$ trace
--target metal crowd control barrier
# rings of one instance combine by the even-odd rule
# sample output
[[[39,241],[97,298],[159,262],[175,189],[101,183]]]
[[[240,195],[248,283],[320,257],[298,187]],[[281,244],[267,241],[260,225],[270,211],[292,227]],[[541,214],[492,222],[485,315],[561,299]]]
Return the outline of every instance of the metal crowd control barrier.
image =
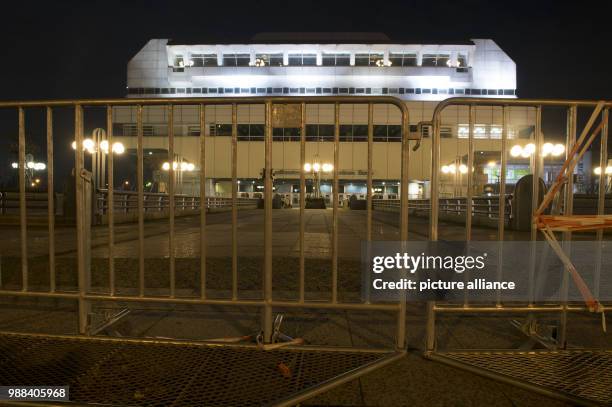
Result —
[[[60,298],[78,300],[78,333],[89,336],[91,329],[89,318],[92,302],[127,303],[152,303],[258,307],[262,310],[261,335],[264,345],[273,342],[273,310],[280,309],[364,310],[392,312],[396,313],[395,351],[369,360],[362,366],[353,366],[339,375],[326,378],[314,388],[302,389],[301,393],[287,395],[280,404],[291,405],[388,363],[403,355],[406,347],[406,303],[402,300],[395,303],[349,302],[341,301],[338,296],[338,196],[340,123],[339,118],[340,104],[366,104],[368,108],[367,240],[372,240],[372,172],[373,112],[375,104],[395,105],[401,112],[402,135],[401,156],[401,185],[408,184],[409,125],[406,103],[391,97],[288,97],[246,98],[179,98],[1,102],[0,109],[17,109],[19,129],[19,164],[21,268],[22,282],[20,290],[0,289],[0,296]],[[145,196],[143,185],[143,106],[165,106],[168,120],[168,159],[172,162],[175,147],[173,119],[174,106],[198,105],[200,130],[206,127],[206,106],[232,105],[232,198],[232,237],[231,298],[220,299],[207,297],[206,240],[206,205],[200,205],[201,216],[200,233],[200,297],[177,296],[175,262],[175,210],[177,203],[174,188],[175,170],[170,166],[168,188],[169,244],[169,296],[153,296],[145,294],[145,238],[144,234]],[[114,219],[118,211],[115,205],[106,205],[108,228],[109,291],[105,293],[92,293],[89,284],[89,233],[91,212],[86,201],[88,184],[84,164],[84,152],[80,147],[75,150],[76,196],[76,217],[78,292],[57,291],[55,283],[55,231],[53,201],[53,165],[54,153],[53,114],[55,108],[73,108],[76,145],[81,146],[84,139],[84,107],[106,107],[106,116],[108,145],[113,145],[113,106],[127,106],[136,107],[137,149],[138,277],[138,295],[119,295],[116,289]],[[299,227],[299,299],[294,301],[274,299],[272,288],[273,267],[272,262],[272,143],[272,112],[274,104],[298,104],[300,109],[300,169],[305,165],[306,127],[306,104],[330,104],[334,105],[333,178],[333,196],[331,250],[332,274],[331,301],[305,300],[305,203],[304,194],[300,194]],[[265,104],[264,245],[263,299],[241,299],[238,295],[238,276],[237,213],[239,200],[237,186],[237,106],[244,104]],[[25,119],[26,111],[32,108],[46,108],[46,127],[48,174],[48,213],[50,288],[44,292],[31,290],[28,281],[28,257],[25,176],[24,178],[26,136]],[[400,210],[400,238],[405,242],[408,238],[408,188],[402,188]],[[113,179],[114,169],[113,155],[109,153],[107,202],[116,202],[119,194],[114,191]],[[200,132],[201,157],[200,190],[204,200],[206,152],[205,131]],[[367,355],[368,349],[351,348],[347,351]],[[305,174],[300,172],[300,190],[305,191]],[[334,348],[314,347],[314,351],[332,352]],[[135,340],[136,343],[146,344],[146,340]],[[54,338],[60,342],[66,338]]]
[[[426,357],[479,374],[581,405],[612,403],[610,372],[612,351],[603,349],[571,349],[567,347],[568,312],[589,312],[587,305],[567,301],[569,284],[568,273],[563,274],[561,300],[557,303],[538,304],[532,299],[524,305],[499,301],[487,304],[472,304],[467,299],[461,304],[439,303],[432,301],[427,302]],[[543,157],[542,108],[547,107],[567,108],[566,158],[577,139],[577,114],[579,108],[589,109],[590,120],[582,131],[588,135],[601,131],[601,140],[599,165],[602,170],[607,166],[608,115],[612,102],[606,102],[600,113],[597,101],[464,98],[450,98],[438,104],[434,112],[432,122],[433,127],[431,181],[431,212],[428,238],[433,241],[438,240],[438,223],[443,210],[438,187],[440,174],[441,118],[443,110],[450,106],[465,106],[469,109],[468,168],[473,168],[475,111],[480,106],[501,108],[502,118],[500,195],[505,195],[508,147],[509,109],[514,106],[535,108],[535,149],[532,167],[534,178],[541,178],[543,171]],[[520,351],[487,351],[483,350],[443,351],[437,349],[436,332],[436,316],[443,314],[477,314],[505,316],[514,315],[526,315],[530,324],[523,332],[532,339],[539,340],[531,329],[538,314],[559,315],[559,329],[555,344],[542,343],[548,350],[533,352]],[[472,238],[473,203],[471,186],[473,179],[472,171],[468,171],[465,223],[465,240],[469,242]],[[560,207],[568,215],[573,215],[573,179],[570,175]],[[530,238],[533,243],[530,256],[529,285],[533,285],[535,270],[535,242],[537,238],[537,227],[532,223]],[[498,206],[498,239],[501,243],[504,239],[506,204],[505,200],[501,200]],[[599,191],[597,203],[597,214],[605,214],[605,177],[601,176],[599,180]],[[539,182],[532,182],[532,214],[539,206]],[[564,245],[572,240],[571,232],[565,232],[563,236]],[[597,254],[598,260],[596,279],[601,271],[601,253]],[[592,126],[599,116],[602,124],[592,133]],[[498,268],[501,269],[503,251],[500,243]],[[596,240],[601,242],[603,235],[602,230],[597,230]],[[612,309],[611,304],[603,305],[603,311]]]

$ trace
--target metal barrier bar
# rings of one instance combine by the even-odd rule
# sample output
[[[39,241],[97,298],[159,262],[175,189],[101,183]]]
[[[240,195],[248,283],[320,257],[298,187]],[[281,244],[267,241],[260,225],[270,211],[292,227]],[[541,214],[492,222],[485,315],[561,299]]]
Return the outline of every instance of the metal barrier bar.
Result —
[[[332,302],[335,303],[338,301],[338,203],[339,195],[338,191],[339,187],[339,104],[337,101],[334,105],[334,128],[333,167],[332,216],[332,246],[331,250],[332,260]]]
[[[408,240],[408,221],[409,211],[408,192],[409,170],[409,155],[410,151],[409,128],[409,122],[408,111],[400,109],[401,115],[402,142],[401,149],[400,206],[400,239],[403,247]],[[396,349],[400,350],[404,350],[406,343],[406,291],[402,290],[398,303],[397,325],[396,344]],[[405,278],[406,270],[402,268],[402,276]]]
[[[473,166],[474,142],[475,114],[475,109],[474,105],[469,105],[469,124],[467,168],[468,166],[467,179],[466,204],[467,204],[466,213],[466,241],[470,241],[472,237],[472,201],[473,193],[472,188],[473,178],[473,174],[472,170]]]
[[[597,215],[605,215],[605,194],[607,186],[607,182],[608,152],[609,111],[607,107],[602,110],[601,120],[603,124],[601,131],[600,150],[600,162],[599,167],[601,171],[598,184],[598,194]],[[602,267],[602,253],[601,242],[603,238],[603,228],[596,231],[596,240],[598,241],[596,257],[597,261],[594,276],[594,294],[595,298],[599,298],[600,294],[600,283]]]
[[[472,238],[472,227],[473,205],[473,166],[474,144],[475,112],[475,106],[470,104],[468,108],[469,124],[468,140],[467,167],[466,205],[465,232],[465,236],[466,242],[470,242]],[[464,289],[464,305],[468,307],[468,290]],[[464,281],[466,288],[470,273],[468,271],[464,273]],[[461,163],[456,163],[456,169],[460,168]],[[457,170],[458,174],[461,180],[461,172]],[[463,186],[461,181],[460,189],[461,191]],[[469,252],[469,247],[467,249]]]
[[[542,128],[541,124],[542,116],[542,106],[536,106],[536,116],[534,136],[535,151],[531,157],[532,185],[532,195],[531,212],[534,216],[540,204],[539,198],[540,180],[542,175],[543,163],[541,152],[543,141]],[[538,229],[535,223],[531,221],[530,230],[530,240],[532,241],[530,255],[528,290],[529,290],[529,305],[533,305],[534,301],[534,297],[535,271],[537,262],[536,255],[536,245]]]
[[[505,228],[506,199],[500,199],[506,196],[506,183],[507,161],[507,144],[509,119],[508,121],[509,110],[507,106],[503,104],[502,109],[502,130],[501,143],[500,166],[500,179],[498,203],[498,240],[499,244],[498,249],[497,276],[498,281],[501,281],[503,276],[503,244]],[[497,291],[497,305],[501,307],[501,291]]]
[[[299,222],[299,251],[300,255],[299,266],[299,301],[301,302],[305,301],[305,197],[306,193],[305,174],[304,165],[305,167],[306,125],[306,105],[303,101],[300,105],[300,173]]]
[[[232,103],[232,125],[231,148],[231,165],[232,187],[231,191],[232,195],[232,226],[231,230],[232,242],[232,299],[238,299],[238,250],[237,207],[237,196],[238,192],[237,175],[237,107],[236,103]]]
[[[372,169],[373,163],[373,104],[368,102],[368,129],[367,162],[367,196],[366,233],[366,241],[368,242],[367,247],[369,251],[372,238],[372,227],[373,229],[372,221],[373,199],[372,193],[373,185]],[[366,303],[370,303],[370,285],[365,283],[365,295]],[[368,251],[366,258],[371,258],[371,253]]]
[[[76,143],[75,158],[76,221],[77,237],[77,254],[78,274],[79,302],[78,308],[79,318],[79,333],[85,335],[88,331],[88,319],[89,309],[87,301],[85,297],[87,293],[87,278],[85,246],[86,241],[85,228],[85,212],[88,208],[85,207],[84,193],[85,189],[84,170],[84,151],[81,147],[83,142],[83,111],[81,105],[76,105],[74,109],[75,117],[75,139]]]
[[[272,308],[271,304],[272,300],[272,194],[273,185],[272,178],[272,101],[267,101],[265,105],[265,146],[264,183],[264,265],[263,288],[264,306],[262,319],[263,331],[263,338],[266,343],[271,341],[272,331]]]
[[[24,110],[21,106],[18,110],[19,133],[18,137],[19,149],[19,186],[20,198],[19,202],[20,208],[20,221],[21,255],[22,285],[22,291],[28,291],[28,273],[27,240],[27,226],[26,207],[25,184],[25,172],[27,167],[25,147],[25,114]]]
[[[206,124],[205,120],[206,116],[206,104],[200,104],[199,107],[200,144],[200,228],[200,290],[202,299],[206,299],[206,258],[207,254],[206,225],[206,209],[207,211],[206,199]]]
[[[561,286],[561,300],[563,309],[560,315],[558,341],[562,348],[566,348],[568,306],[569,278],[569,270],[565,268],[562,279]],[[576,142],[577,126],[577,106],[570,106],[567,111],[566,147],[565,157],[566,161],[570,157],[570,153],[573,149]],[[573,188],[574,182],[573,177],[567,177],[567,183],[565,189],[563,211],[565,215],[573,215]],[[568,231],[563,233],[563,249],[569,253],[572,235],[572,231]]]
[[[106,109],[106,115],[107,135],[109,148],[108,161],[108,202],[111,202],[107,209],[108,219],[108,232],[109,236],[108,240],[109,266],[109,287],[110,295],[115,295],[115,272],[114,249],[114,196],[114,155],[112,150],[113,142],[112,108],[109,104]],[[139,237],[140,235],[140,223],[139,225]]]
[[[139,249],[139,295],[144,297],[145,277],[145,253],[144,230],[144,184],[143,186],[144,169],[143,122],[142,117],[143,109],[142,105],[138,105],[137,108],[137,187],[138,199],[137,203],[138,207]]]
[[[47,190],[48,212],[48,239],[49,261],[50,292],[54,292],[56,288],[55,252],[55,216],[54,193],[54,162],[53,139],[53,113],[51,108],[46,108],[46,129],[47,151]]]
[[[174,188],[175,180],[175,165],[178,169],[180,164],[176,162],[174,151],[174,105],[170,104],[167,108],[168,114],[168,141],[169,171],[169,184],[168,182],[169,200],[169,260],[170,282],[170,296],[175,298],[175,291],[176,287],[174,250],[175,246],[175,232],[174,228],[175,224],[175,192]]]

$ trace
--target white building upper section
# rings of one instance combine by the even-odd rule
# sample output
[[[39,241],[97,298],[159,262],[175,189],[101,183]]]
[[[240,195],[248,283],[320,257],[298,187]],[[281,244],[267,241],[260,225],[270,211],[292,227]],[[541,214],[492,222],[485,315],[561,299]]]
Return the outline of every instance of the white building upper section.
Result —
[[[399,44],[384,40],[386,36],[374,34],[376,43],[317,43],[285,44],[277,43],[283,35],[279,34],[275,41],[261,41],[274,38],[263,35],[256,37],[254,44],[176,44],[166,39],[151,39],[128,63],[128,96],[134,97],[309,95],[391,95],[407,100],[436,101],[455,96],[500,97],[516,97],[516,65],[506,53],[491,39],[474,39],[465,43],[443,44]]]

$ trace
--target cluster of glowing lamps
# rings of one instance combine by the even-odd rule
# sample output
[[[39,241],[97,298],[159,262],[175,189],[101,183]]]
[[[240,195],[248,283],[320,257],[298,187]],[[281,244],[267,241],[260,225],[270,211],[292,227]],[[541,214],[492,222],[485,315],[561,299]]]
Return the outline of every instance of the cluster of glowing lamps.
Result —
[[[82,143],[83,150],[93,154],[97,151],[96,148],[96,143],[91,138],[85,138]],[[116,154],[122,154],[126,151],[123,143],[119,142],[115,142],[110,149]],[[106,139],[99,142],[99,150],[108,155],[109,151],[109,143]],[[71,145],[73,150],[76,150],[76,141],[73,141]]]
[[[46,168],[46,164],[41,162],[36,162],[30,161],[26,163],[27,170],[28,169],[36,171],[44,171]],[[11,165],[13,169],[17,169],[19,168],[19,164],[17,162],[13,162]]]
[[[596,175],[600,175],[602,174],[602,170],[601,167],[598,166],[593,169],[594,174]],[[607,166],[605,169],[605,175],[612,175],[612,166]]]
[[[179,162],[173,162],[172,164],[172,168],[174,171],[181,170],[179,171],[191,172],[195,170],[195,166],[193,163],[183,162],[177,163]],[[170,163],[165,161],[162,165],[162,169],[165,171],[169,171],[170,169]]]
[[[458,172],[461,174],[465,174],[468,172],[468,168],[465,164],[461,164],[457,167],[454,163],[449,165],[445,165],[441,167],[441,172],[444,174],[453,174]]]
[[[323,172],[328,173],[332,172],[334,167],[333,165],[329,163],[325,163],[321,164],[317,162],[313,163],[305,163],[304,166],[304,171],[309,173],[312,172],[318,173],[322,171]]]
[[[530,143],[524,146],[518,145],[514,145],[511,149],[509,154],[513,157],[517,157],[528,158],[533,155],[536,151],[536,147],[534,143]],[[561,144],[544,143],[542,147],[542,151],[541,153],[543,157],[551,156],[556,157],[561,156],[565,151],[565,146]]]

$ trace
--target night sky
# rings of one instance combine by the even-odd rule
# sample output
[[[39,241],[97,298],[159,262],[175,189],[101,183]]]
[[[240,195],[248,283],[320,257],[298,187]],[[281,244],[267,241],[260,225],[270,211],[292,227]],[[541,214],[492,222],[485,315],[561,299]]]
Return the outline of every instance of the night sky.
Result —
[[[485,1],[373,1],[367,2],[315,1],[216,1],[80,1],[16,1],[3,5],[3,19],[0,25],[4,49],[0,72],[2,82],[0,100],[125,97],[127,62],[152,38],[170,38],[178,42],[233,43],[249,43],[252,36],[259,32],[381,32],[400,43],[449,43],[477,38],[492,38],[517,63],[518,96],[524,98],[612,99],[612,51],[610,47],[612,28],[603,2],[580,2],[567,7],[558,1],[503,2]],[[3,138],[0,150],[0,187],[14,187],[16,178],[10,168],[17,155],[16,109],[10,112],[0,111],[0,133]],[[37,159],[44,160],[44,116],[42,110],[27,114],[28,152],[32,151]],[[55,133],[59,144],[68,146],[73,138],[72,113],[56,112]],[[57,149],[56,176],[60,180],[69,174],[73,157],[70,148]],[[545,134],[562,140],[566,120],[559,114],[553,128],[544,127]],[[101,114],[99,123],[86,124],[86,132],[105,123]]]
[[[475,38],[492,38],[514,59],[518,70],[518,92],[520,97],[583,98],[610,98],[612,94],[610,39],[612,35],[610,19],[603,2],[575,2],[570,6],[558,1],[417,1],[372,1],[368,2],[314,1],[225,1],[148,1],[48,1],[44,2],[18,1],[11,2],[12,13],[4,3],[2,33],[4,56],[0,69],[3,84],[0,99],[8,100],[42,98],[125,97],[127,62],[150,38],[216,42],[247,42],[257,32],[282,31],[364,31],[384,32],[394,41],[448,41]]]

